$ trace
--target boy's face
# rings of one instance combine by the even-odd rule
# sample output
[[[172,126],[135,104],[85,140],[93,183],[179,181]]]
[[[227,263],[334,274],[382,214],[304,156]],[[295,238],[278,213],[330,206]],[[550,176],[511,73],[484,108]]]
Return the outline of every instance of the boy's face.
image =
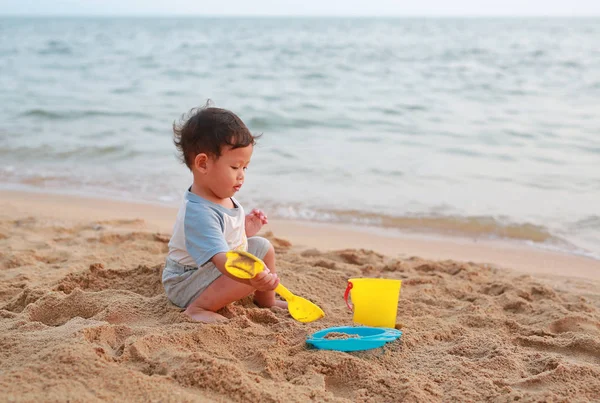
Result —
[[[206,184],[217,198],[224,199],[231,197],[240,189],[244,181],[245,176],[245,172],[250,162],[254,147],[250,145],[242,148],[231,149],[229,146],[223,147],[221,155],[218,159],[212,157],[208,158],[206,166]]]

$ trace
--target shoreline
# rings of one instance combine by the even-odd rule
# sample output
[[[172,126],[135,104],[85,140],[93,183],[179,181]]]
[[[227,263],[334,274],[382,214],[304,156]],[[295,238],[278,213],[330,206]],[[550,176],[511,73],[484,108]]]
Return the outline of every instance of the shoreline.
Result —
[[[417,256],[424,259],[465,261],[511,269],[533,275],[566,276],[600,280],[600,261],[588,257],[547,250],[514,242],[499,240],[481,240],[456,237],[412,234],[378,228],[329,223],[272,219],[262,232],[272,231],[276,237],[289,240],[295,248],[328,251],[346,249],[365,249],[374,251],[390,257],[408,257]],[[143,220],[140,230],[170,234],[177,210],[173,207],[149,203],[69,195],[47,192],[0,190],[0,207],[3,215],[13,219],[31,216],[70,221]]]
[[[553,221],[549,218],[541,222],[515,218],[511,219],[502,215],[482,215],[454,214],[446,215],[406,213],[397,216],[360,210],[332,210],[324,208],[283,205],[271,202],[259,203],[258,207],[269,213],[272,220],[297,223],[330,225],[356,229],[360,232],[383,233],[387,236],[405,238],[451,240],[496,243],[522,246],[535,249],[588,258],[600,261],[600,253],[591,238],[581,237],[573,233],[566,235],[557,227],[552,229],[546,224]],[[111,193],[103,189],[96,191],[54,187],[38,187],[31,184],[6,183],[0,186],[0,192],[32,194],[46,194],[79,198],[105,200],[129,204],[139,204],[155,206],[163,208],[179,208],[180,198],[166,197],[152,198],[142,195],[140,199],[129,193]],[[247,209],[253,205],[243,202]]]

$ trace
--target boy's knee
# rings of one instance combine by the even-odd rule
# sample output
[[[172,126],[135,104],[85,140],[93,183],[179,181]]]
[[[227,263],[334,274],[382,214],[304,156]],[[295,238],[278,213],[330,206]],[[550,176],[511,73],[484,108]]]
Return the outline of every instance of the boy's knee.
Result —
[[[264,247],[266,251],[263,256],[262,259],[263,259],[270,255],[273,256],[274,256],[275,252],[274,247],[270,241],[266,239],[262,238],[265,240]]]
[[[265,238],[256,236],[248,239],[248,252],[258,257],[258,258],[262,259],[269,253],[274,253],[274,248],[270,241]]]
[[[270,253],[275,253],[274,247],[271,242],[267,240],[268,248],[267,254]]]

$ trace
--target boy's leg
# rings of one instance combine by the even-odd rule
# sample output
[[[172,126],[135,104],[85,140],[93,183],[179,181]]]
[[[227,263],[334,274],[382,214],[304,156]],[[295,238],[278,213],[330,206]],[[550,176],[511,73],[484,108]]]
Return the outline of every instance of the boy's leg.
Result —
[[[287,310],[287,302],[276,299],[274,291],[261,292],[257,291],[252,287],[238,282],[226,276],[221,275],[214,281],[193,301],[188,306],[184,312],[193,319],[208,323],[222,321],[227,319],[215,312],[231,303],[241,299],[251,294],[255,291],[254,299],[257,305],[261,307],[268,307],[277,306]],[[249,239],[249,252],[255,254],[264,261],[266,265],[272,273],[276,273],[275,254],[273,246],[266,239],[259,237],[254,237]]]
[[[287,309],[287,302],[276,299],[274,291],[268,291],[264,292],[256,291],[254,298],[256,304],[262,307],[268,307],[277,306],[282,308]],[[271,273],[276,273],[275,252],[273,247],[269,242],[269,248],[267,252],[262,259],[263,261],[269,269]]]
[[[226,276],[221,275],[214,281],[193,301],[189,304],[184,313],[195,320],[209,323],[221,321],[225,321],[226,318],[215,312],[233,302],[241,299],[251,294],[255,289],[252,287],[236,281]]]

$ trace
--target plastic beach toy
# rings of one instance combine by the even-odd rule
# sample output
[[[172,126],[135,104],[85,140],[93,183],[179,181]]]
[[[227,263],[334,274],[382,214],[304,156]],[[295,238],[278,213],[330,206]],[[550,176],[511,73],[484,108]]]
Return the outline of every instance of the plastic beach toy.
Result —
[[[398,302],[401,285],[401,280],[397,280],[376,278],[355,278],[348,280],[348,285],[344,295],[344,298],[349,309],[354,311],[353,320],[355,323],[367,326],[393,328],[395,327],[398,306]],[[348,300],[349,292],[354,306],[351,306]]]
[[[288,309],[290,314],[295,320],[306,323],[317,320],[325,316],[323,310],[315,304],[306,299],[295,295],[280,283],[275,289],[275,292],[283,297],[288,303]],[[259,273],[264,270],[265,266],[262,260],[249,253],[241,251],[230,251],[226,253],[227,259],[225,266],[227,271],[234,276],[243,279],[251,279]]]
[[[316,332],[307,338],[307,342],[317,348],[321,349],[343,351],[358,351],[372,349],[381,347],[386,343],[398,339],[402,334],[400,330],[393,329],[370,327],[332,327]]]

